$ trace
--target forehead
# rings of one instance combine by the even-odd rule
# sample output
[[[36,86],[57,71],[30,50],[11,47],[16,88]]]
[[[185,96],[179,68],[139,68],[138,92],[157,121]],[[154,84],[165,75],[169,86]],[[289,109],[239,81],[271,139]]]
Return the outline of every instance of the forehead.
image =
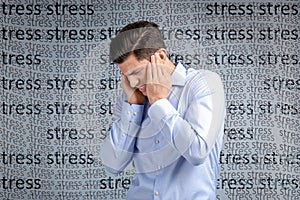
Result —
[[[147,59],[140,60],[140,61],[136,59],[136,57],[132,54],[130,54],[125,61],[119,64],[118,65],[118,66],[122,73],[126,74],[128,72],[143,65],[148,64],[149,61],[145,60]]]

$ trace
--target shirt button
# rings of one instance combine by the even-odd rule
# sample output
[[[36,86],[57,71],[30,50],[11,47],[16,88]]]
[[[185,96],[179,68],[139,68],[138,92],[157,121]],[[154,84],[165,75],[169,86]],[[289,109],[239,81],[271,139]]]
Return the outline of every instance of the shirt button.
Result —
[[[158,166],[159,171],[162,167],[160,166]]]
[[[156,197],[157,196],[160,194],[157,190],[155,193]]]
[[[134,114],[135,117],[137,114],[137,112],[132,113]]]
[[[130,114],[130,111],[126,112],[129,114]]]
[[[155,143],[158,144],[161,142],[158,140],[156,140]]]
[[[126,136],[124,132],[122,135],[124,138]]]

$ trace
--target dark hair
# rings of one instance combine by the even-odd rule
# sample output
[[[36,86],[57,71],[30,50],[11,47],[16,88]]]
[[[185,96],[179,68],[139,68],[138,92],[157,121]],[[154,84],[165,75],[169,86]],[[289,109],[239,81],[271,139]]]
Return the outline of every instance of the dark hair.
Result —
[[[110,60],[117,64],[121,63],[131,54],[135,55],[138,60],[145,59],[150,60],[151,55],[153,55],[158,49],[162,48],[166,48],[163,40],[163,36],[156,23],[141,20],[136,22],[131,23],[122,28],[118,33],[115,38],[112,39],[110,46]]]

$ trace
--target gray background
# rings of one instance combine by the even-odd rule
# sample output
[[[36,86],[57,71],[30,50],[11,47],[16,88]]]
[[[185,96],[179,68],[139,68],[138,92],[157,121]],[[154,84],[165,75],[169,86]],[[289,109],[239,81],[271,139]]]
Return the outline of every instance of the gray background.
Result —
[[[101,0],[79,1],[14,1],[1,2],[1,18],[0,47],[1,51],[0,72],[1,79],[0,86],[1,99],[0,136],[1,153],[0,174],[0,199],[124,199],[134,170],[129,166],[126,171],[118,175],[108,174],[104,169],[99,158],[100,145],[112,121],[113,108],[117,97],[121,93],[120,80],[120,73],[117,67],[108,61],[108,51],[110,38],[115,36],[116,31],[128,23],[141,19],[157,22],[163,32],[168,49],[170,59],[174,62],[181,62],[188,68],[207,69],[217,72],[221,77],[225,88],[227,113],[224,134],[224,144],[220,159],[220,175],[218,181],[217,199],[298,199],[300,194],[300,146],[299,132],[300,128],[300,70],[299,66],[300,10],[300,1],[187,1],[165,0],[107,1]]]

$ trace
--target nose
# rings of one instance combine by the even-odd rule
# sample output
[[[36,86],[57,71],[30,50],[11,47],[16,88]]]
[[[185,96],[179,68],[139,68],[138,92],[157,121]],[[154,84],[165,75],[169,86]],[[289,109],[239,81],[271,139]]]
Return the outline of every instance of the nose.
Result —
[[[139,81],[136,77],[130,76],[127,77],[131,87],[134,88],[138,86],[139,82]]]

